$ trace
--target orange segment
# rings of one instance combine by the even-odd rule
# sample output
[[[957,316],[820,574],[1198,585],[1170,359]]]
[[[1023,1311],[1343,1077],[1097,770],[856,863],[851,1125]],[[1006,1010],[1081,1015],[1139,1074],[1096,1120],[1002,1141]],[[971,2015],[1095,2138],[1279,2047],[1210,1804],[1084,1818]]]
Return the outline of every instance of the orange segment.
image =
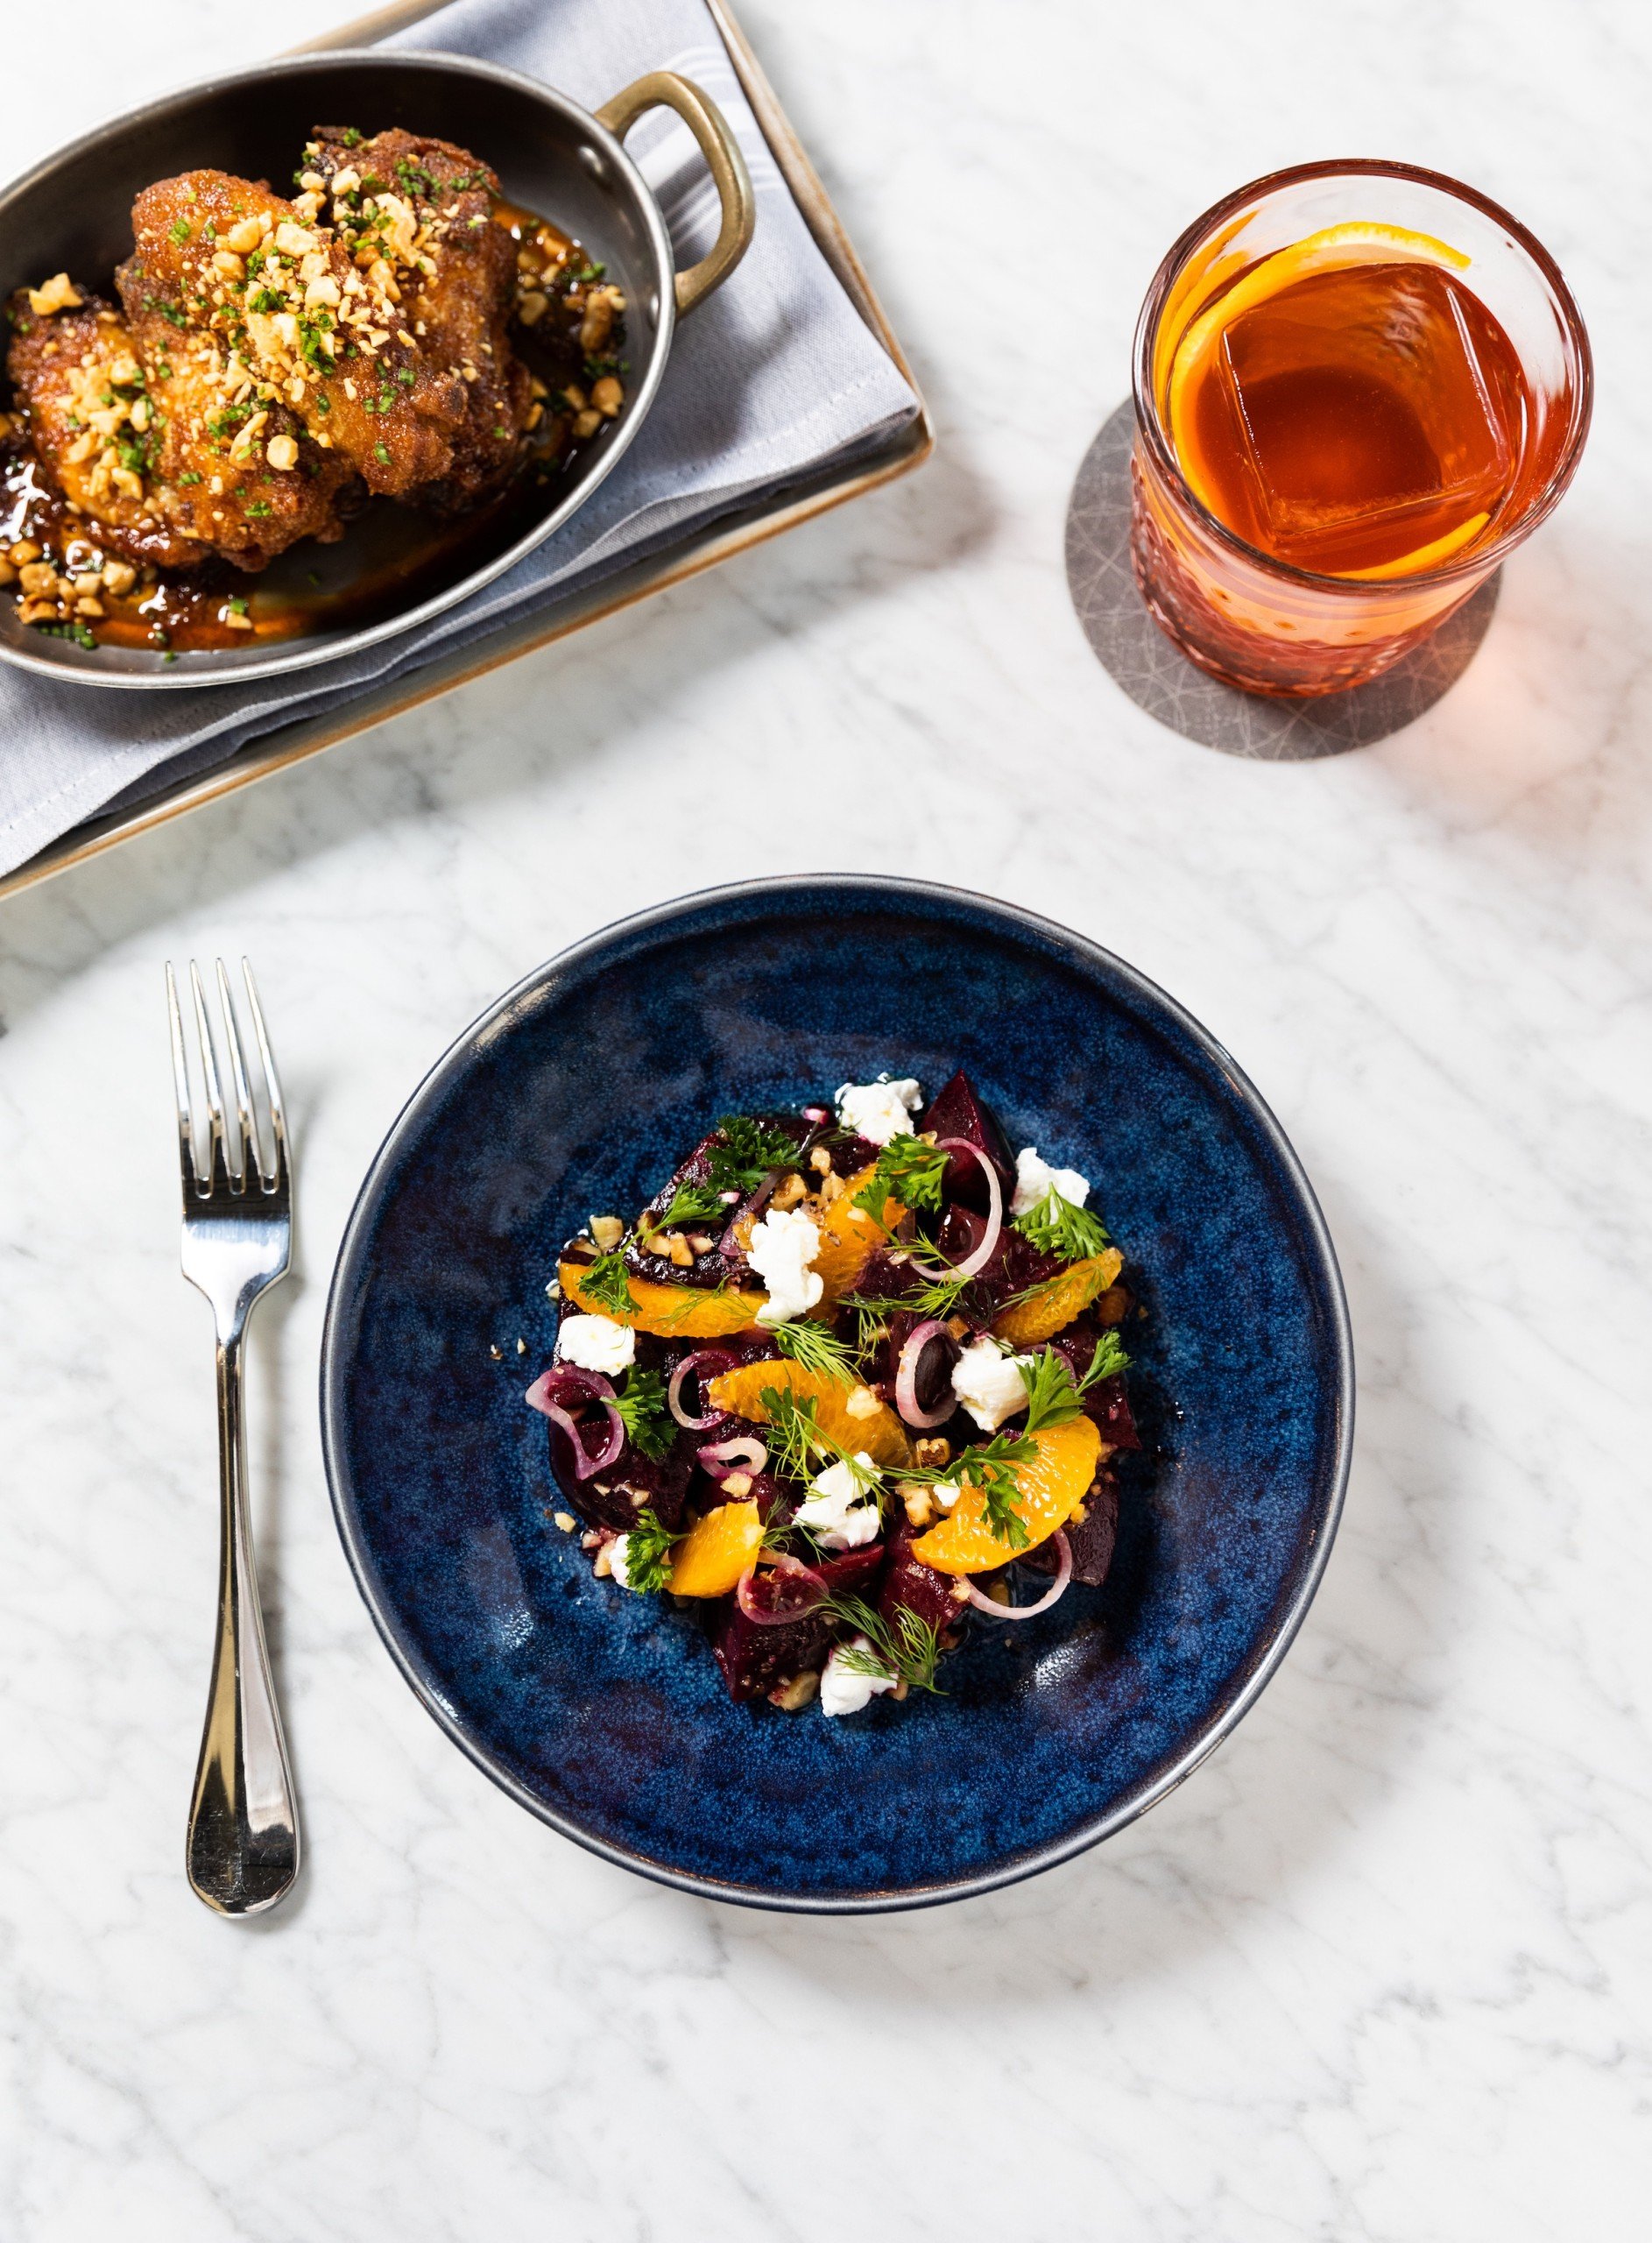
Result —
[[[1322,230],[1265,258],[1192,320],[1176,344],[1168,373],[1164,407],[1178,462],[1199,500],[1215,513],[1211,493],[1198,484],[1184,442],[1184,415],[1195,379],[1202,376],[1225,331],[1246,312],[1310,274],[1364,264],[1427,263],[1461,272],[1472,264],[1471,257],[1431,236],[1373,222],[1352,222]]]
[[[872,1254],[892,1235],[906,1210],[899,1199],[886,1198],[879,1219],[855,1205],[855,1196],[872,1182],[876,1165],[868,1165],[844,1181],[844,1189],[820,1221],[821,1245],[812,1267],[823,1278],[823,1298],[815,1313],[822,1315],[845,1294],[853,1291]]]
[[[763,1425],[771,1421],[761,1398],[765,1388],[790,1392],[798,1401],[814,1401],[816,1423],[822,1432],[854,1454],[865,1451],[879,1465],[898,1468],[911,1464],[912,1454],[907,1433],[897,1413],[872,1396],[876,1407],[866,1416],[855,1415],[849,1405],[858,1394],[871,1397],[869,1389],[847,1386],[825,1374],[812,1371],[787,1360],[768,1360],[738,1367],[710,1380],[708,1390],[710,1405]]]
[[[1036,1454],[1018,1468],[1016,1508],[1029,1535],[1026,1548],[1036,1546],[1063,1525],[1088,1491],[1104,1448],[1099,1433],[1091,1419],[1081,1418],[1030,1436]],[[978,1489],[968,1489],[943,1521],[912,1543],[912,1556],[938,1571],[955,1575],[996,1569],[1017,1553],[992,1534],[985,1521],[983,1497]]]
[[[755,1501],[725,1504],[701,1518],[673,1551],[667,1586],[674,1595],[704,1598],[729,1594],[756,1560],[763,1541],[763,1524]]]
[[[993,1335],[1019,1348],[1047,1341],[1065,1327],[1115,1282],[1123,1263],[1119,1249],[1109,1248],[1098,1256],[1077,1261],[1029,1292],[1026,1298],[1002,1311],[991,1327]]]
[[[751,1328],[767,1298],[762,1291],[712,1292],[632,1277],[629,1280],[632,1307],[617,1312],[600,1300],[588,1297],[581,1285],[585,1265],[564,1261],[559,1267],[559,1279],[564,1298],[585,1313],[603,1315],[628,1327],[658,1335],[677,1338],[725,1336]]]
[[[1366,569],[1337,570],[1336,574],[1349,580],[1373,582],[1420,574],[1444,564],[1478,537],[1490,520],[1489,513],[1480,512],[1429,544],[1388,562]]]

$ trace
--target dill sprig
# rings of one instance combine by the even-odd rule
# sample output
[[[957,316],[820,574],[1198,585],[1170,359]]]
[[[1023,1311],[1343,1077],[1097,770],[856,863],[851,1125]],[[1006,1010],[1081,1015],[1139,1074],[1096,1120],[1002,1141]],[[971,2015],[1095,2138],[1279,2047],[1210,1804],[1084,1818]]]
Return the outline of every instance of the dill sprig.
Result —
[[[1109,1235],[1097,1215],[1067,1199],[1052,1185],[1034,1206],[1014,1220],[1014,1227],[1039,1252],[1070,1261],[1094,1257],[1109,1244]]]
[[[947,1152],[914,1135],[903,1134],[890,1140],[881,1150],[871,1181],[855,1196],[854,1204],[880,1221],[886,1199],[893,1198],[909,1209],[939,1209],[942,1204],[942,1185],[950,1157]]]
[[[798,1320],[774,1327],[770,1335],[780,1354],[802,1369],[849,1386],[856,1383],[855,1363],[856,1353],[825,1324],[808,1320]]]
[[[668,1586],[671,1562],[670,1553],[675,1542],[682,1538],[682,1531],[674,1532],[666,1528],[652,1507],[643,1509],[625,1535],[625,1586],[640,1592],[660,1591]]]
[[[621,1317],[636,1307],[622,1249],[618,1249],[598,1254],[585,1268],[580,1278],[580,1290],[604,1310]]]
[[[895,1296],[879,1297],[850,1294],[839,1305],[853,1309],[861,1317],[886,1320],[893,1312],[901,1311],[943,1321],[956,1312],[959,1299],[974,1279],[955,1276],[923,1277],[921,1265],[914,1264],[912,1272],[920,1280],[914,1288]]]
[[[732,1288],[725,1277],[713,1287],[680,1286],[681,1298],[668,1308],[658,1311],[652,1328],[667,1336],[686,1321],[700,1305],[717,1302],[730,1297]]]
[[[838,1661],[852,1672],[872,1674],[875,1680],[892,1674],[913,1688],[941,1695],[934,1680],[940,1653],[938,1629],[905,1605],[899,1607],[893,1628],[865,1599],[847,1595],[830,1598],[824,1609],[830,1617],[867,1638],[872,1648],[871,1653],[853,1645],[838,1647]]]
[[[857,1360],[863,1361],[878,1343],[889,1336],[889,1315],[895,1303],[851,1296],[840,1305],[849,1306],[856,1316],[856,1336],[854,1350]]]
[[[614,1404],[631,1442],[642,1456],[653,1462],[664,1457],[674,1445],[678,1430],[668,1407],[666,1382],[657,1372],[633,1366],[627,1374],[623,1389],[616,1393]]]
[[[862,1494],[880,1493],[882,1475],[876,1466],[866,1466],[819,1426],[814,1397],[799,1398],[788,1391],[765,1387],[759,1397],[773,1437],[769,1444],[771,1469],[805,1483],[814,1476],[815,1464],[822,1459],[847,1466]]]
[[[802,1482],[810,1476],[815,1454],[824,1440],[816,1421],[815,1405],[811,1397],[800,1402],[787,1390],[766,1387],[759,1395],[772,1435],[769,1444],[771,1467],[784,1475]]]

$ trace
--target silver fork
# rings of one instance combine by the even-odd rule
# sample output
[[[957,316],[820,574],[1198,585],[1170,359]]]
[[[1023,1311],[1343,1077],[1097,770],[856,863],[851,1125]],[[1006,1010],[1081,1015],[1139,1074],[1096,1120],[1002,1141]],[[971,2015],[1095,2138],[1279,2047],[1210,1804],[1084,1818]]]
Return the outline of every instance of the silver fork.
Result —
[[[219,1599],[211,1684],[187,1830],[187,1873],[197,1897],[222,1915],[245,1916],[273,1907],[291,1888],[300,1866],[300,1834],[291,1772],[265,1645],[248,1509],[242,1343],[251,1306],[289,1267],[291,1235],[290,1162],[281,1092],[251,968],[243,959],[246,995],[266,1090],[272,1157],[266,1163],[228,978],[221,959],[215,973],[236,1111],[227,1115],[200,973],[192,960],[189,972],[199,1072],[205,1087],[206,1128],[198,1129],[177,987],[170,962],[166,970],[183,1192],[182,1273],[210,1302],[215,1319],[221,1510]]]

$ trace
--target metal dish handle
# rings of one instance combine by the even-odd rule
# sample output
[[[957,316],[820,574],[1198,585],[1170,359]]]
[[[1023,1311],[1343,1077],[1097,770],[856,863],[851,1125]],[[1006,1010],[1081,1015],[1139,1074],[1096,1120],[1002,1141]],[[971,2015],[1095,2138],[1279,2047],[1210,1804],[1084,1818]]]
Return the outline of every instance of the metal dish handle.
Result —
[[[674,71],[656,71],[639,78],[595,112],[597,122],[621,140],[643,112],[662,105],[675,113],[693,133],[711,173],[721,203],[721,223],[717,241],[708,254],[687,270],[675,273],[675,312],[682,317],[710,295],[738,265],[752,239],[756,218],[754,195],[748,170],[732,131],[719,109],[698,86]]]

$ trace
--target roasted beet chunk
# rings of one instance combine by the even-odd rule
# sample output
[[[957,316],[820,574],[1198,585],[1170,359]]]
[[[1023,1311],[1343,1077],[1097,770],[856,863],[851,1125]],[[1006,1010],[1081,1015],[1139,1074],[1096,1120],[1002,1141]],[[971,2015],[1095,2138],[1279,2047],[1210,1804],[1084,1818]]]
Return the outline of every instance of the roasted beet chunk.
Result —
[[[801,1163],[807,1145],[820,1134],[818,1128],[798,1114],[773,1114],[735,1119],[746,1141],[731,1149],[729,1132],[723,1124],[702,1138],[662,1189],[647,1203],[625,1250],[626,1266],[649,1280],[710,1288],[724,1282],[738,1284],[748,1281],[750,1266],[737,1234],[750,1228],[741,1219],[759,1213],[787,1167]],[[756,1145],[766,1138],[783,1157],[767,1171],[752,1165]]]
[[[937,1138],[959,1138],[982,1150],[998,1170],[1007,1197],[1014,1181],[1014,1165],[1000,1127],[964,1073],[961,1071],[945,1086],[917,1119],[916,1129],[922,1133],[933,1132]],[[956,1152],[950,1160],[943,1187],[946,1198],[986,1213],[989,1192],[978,1162]]]
[[[1006,1222],[989,1259],[961,1302],[964,1313],[986,1319],[1016,1295],[1057,1275],[1066,1266],[1058,1256],[1041,1253],[1019,1232]],[[940,1260],[955,1265],[969,1258],[978,1249],[985,1233],[985,1218],[958,1204],[948,1206],[936,1236]]]
[[[1072,1556],[1074,1582],[1098,1588],[1105,1581],[1112,1559],[1117,1529],[1119,1502],[1117,1485],[1105,1470],[1098,1474],[1081,1506],[1082,1517],[1076,1513],[1064,1528]],[[1052,1538],[1028,1553],[1022,1562],[1035,1571],[1053,1575],[1058,1568],[1059,1557]]]
[[[713,1648],[731,1696],[739,1702],[759,1698],[801,1673],[817,1671],[823,1664],[835,1631],[830,1622],[817,1614],[790,1622],[767,1624],[750,1620],[732,1596],[726,1600],[714,1628]],[[822,1560],[817,1569],[831,1594],[865,1594],[883,1565],[885,1553],[881,1543]],[[753,1596],[776,1610],[787,1610],[796,1596],[782,1574],[760,1574],[753,1584]]]
[[[911,1547],[918,1532],[903,1520],[890,1539],[889,1560],[879,1601],[879,1615],[893,1626],[902,1608],[910,1610],[922,1622],[940,1631],[953,1624],[964,1610],[966,1599],[953,1577],[938,1572],[914,1557]]]
[[[692,1454],[678,1447],[657,1461],[645,1458],[628,1442],[613,1465],[582,1481],[563,1467],[562,1435],[552,1427],[552,1455],[559,1490],[570,1510],[590,1525],[626,1532],[644,1508],[653,1509],[664,1525],[673,1530],[680,1525],[695,1465]]]

